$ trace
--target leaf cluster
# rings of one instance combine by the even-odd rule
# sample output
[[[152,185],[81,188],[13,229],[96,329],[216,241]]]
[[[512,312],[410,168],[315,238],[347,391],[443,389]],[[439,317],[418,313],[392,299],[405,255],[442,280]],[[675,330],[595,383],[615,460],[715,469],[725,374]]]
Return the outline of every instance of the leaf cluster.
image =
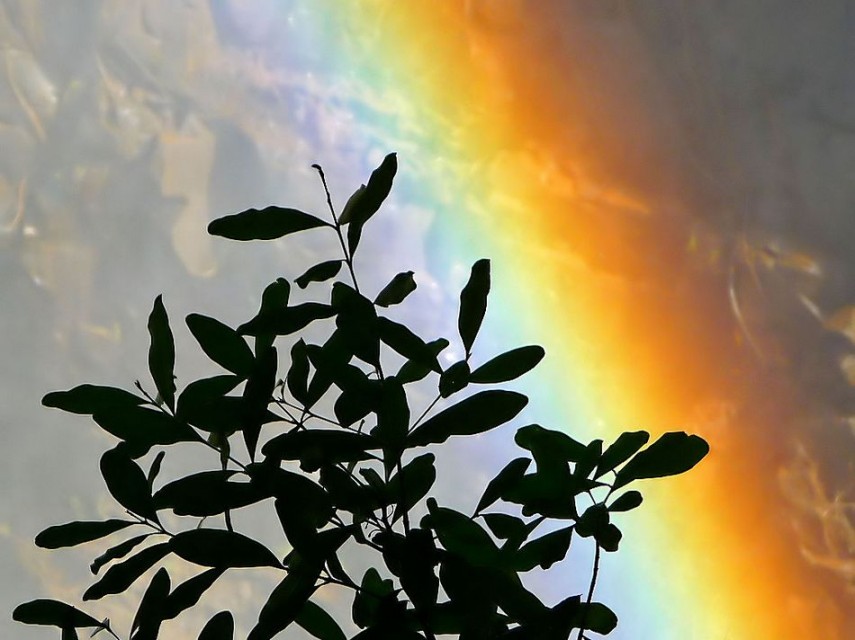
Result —
[[[93,583],[82,596],[87,602],[123,592],[156,565],[128,633],[131,640],[157,639],[162,624],[192,608],[225,573],[242,568],[271,567],[281,574],[247,638],[269,640],[295,623],[320,640],[346,639],[339,622],[324,610],[315,594],[329,584],[352,592],[353,640],[455,636],[463,640],[567,639],[574,631],[607,634],[618,624],[614,612],[592,599],[594,587],[549,607],[523,585],[521,574],[563,561],[575,538],[591,539],[598,551],[615,552],[623,536],[615,517],[642,504],[636,481],[684,473],[709,452],[704,440],[681,432],[667,433],[651,444],[646,431],[626,432],[606,447],[600,439],[584,445],[563,432],[532,424],[517,429],[515,441],[521,450],[486,486],[472,515],[440,505],[433,493],[437,477],[434,447],[453,439],[485,433],[514,421],[529,401],[522,393],[492,387],[522,377],[545,357],[541,346],[521,346],[479,362],[472,352],[486,313],[491,283],[489,260],[477,260],[460,295],[457,336],[465,357],[445,367],[441,363],[450,339],[427,339],[390,317],[389,308],[404,303],[417,287],[413,271],[400,272],[372,298],[359,287],[353,261],[365,228],[389,194],[397,171],[397,157],[391,153],[336,214],[320,167],[331,220],[289,208],[252,209],[211,222],[209,233],[236,240],[270,240],[305,232],[336,234],[343,255],[317,263],[292,280],[280,276],[264,290],[258,312],[235,329],[201,313],[187,315],[186,327],[221,373],[176,387],[174,338],[166,307],[158,296],[149,318],[151,394],[139,382],[135,392],[92,384],[46,395],[44,405],[87,416],[117,441],[99,461],[106,487],[128,517],[94,522],[72,522],[48,528],[36,537],[36,545],[51,549],[79,545],[120,533],[128,535],[92,560]],[[76,638],[80,627],[117,634],[109,625],[66,603],[41,599],[20,605],[13,614],[16,621],[58,627],[64,639]],[[290,551],[283,559],[234,525],[242,509],[272,503]],[[205,446],[216,454],[212,466],[165,482],[159,476],[165,457],[179,442]],[[356,576],[341,561],[346,546],[362,546],[377,558],[377,565]],[[203,640],[234,637],[233,614],[224,610],[211,618],[198,637]],[[162,563],[170,556],[199,567],[197,575],[175,586]],[[437,396],[423,411],[413,411],[415,384],[432,385]],[[292,302],[291,283],[316,294],[312,301]],[[311,342],[307,328],[326,328],[323,341]]]

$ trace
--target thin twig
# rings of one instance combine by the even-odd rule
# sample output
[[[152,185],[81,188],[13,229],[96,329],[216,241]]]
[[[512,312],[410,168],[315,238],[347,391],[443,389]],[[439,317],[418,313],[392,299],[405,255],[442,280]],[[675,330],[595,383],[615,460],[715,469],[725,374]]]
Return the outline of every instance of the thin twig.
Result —
[[[360,292],[355,273],[353,268],[352,257],[349,253],[345,244],[343,236],[341,232],[341,226],[335,212],[332,202],[330,193],[322,167],[318,164],[311,165],[319,174],[326,196],[326,201],[334,222],[334,226],[341,246],[346,264],[350,273],[353,284],[356,291]]]
[[[586,606],[583,611],[577,640],[582,640],[586,622],[587,612],[592,600],[598,575],[601,550],[599,543],[596,544],[596,545],[591,582],[589,588],[586,600]]]

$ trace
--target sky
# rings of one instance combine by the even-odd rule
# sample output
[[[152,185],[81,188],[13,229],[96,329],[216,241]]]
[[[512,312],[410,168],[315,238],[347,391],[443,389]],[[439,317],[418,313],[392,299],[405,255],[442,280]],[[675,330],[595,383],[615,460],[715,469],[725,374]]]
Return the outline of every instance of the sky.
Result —
[[[545,363],[517,386],[532,398],[521,420],[558,428],[581,439],[611,439],[628,429],[694,431],[711,442],[711,455],[690,475],[646,487],[644,508],[626,516],[622,551],[606,558],[598,593],[622,618],[614,638],[717,640],[802,635],[832,640],[853,635],[855,349],[854,186],[855,80],[851,66],[853,10],[846,2],[685,2],[469,0],[425,1],[103,0],[57,5],[36,0],[0,3],[0,295],[3,451],[0,511],[0,600],[6,609],[38,595],[77,598],[93,548],[62,554],[33,549],[32,536],[50,523],[114,513],[97,474],[97,458],[110,442],[83,421],[41,408],[42,394],[88,381],[128,386],[145,377],[146,315],[160,292],[174,320],[197,310],[236,324],[255,311],[261,289],[279,274],[294,276],[327,246],[320,242],[239,246],[210,239],[203,232],[209,219],[270,202],[317,212],[324,203],[311,163],[323,164],[336,202],[342,203],[388,152],[397,151],[401,169],[387,207],[367,231],[360,267],[377,290],[398,270],[413,269],[420,289],[403,317],[429,335],[454,335],[457,294],[476,258],[492,258],[494,286],[479,357],[530,342],[546,347]],[[438,491],[465,508],[484,481],[515,454],[509,430],[455,450],[441,468]],[[591,556],[577,550],[566,567],[531,582],[555,600],[586,583]],[[180,364],[188,377],[205,369],[186,331],[178,335]],[[232,592],[250,609],[259,587],[246,580]],[[0,622],[2,634],[42,639],[44,632]],[[123,617],[121,602],[110,605],[115,619]]]

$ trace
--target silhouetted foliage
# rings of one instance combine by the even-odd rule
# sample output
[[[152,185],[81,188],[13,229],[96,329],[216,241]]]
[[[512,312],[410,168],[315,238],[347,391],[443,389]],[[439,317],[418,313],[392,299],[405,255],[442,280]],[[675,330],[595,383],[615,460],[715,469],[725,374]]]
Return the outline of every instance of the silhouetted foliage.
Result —
[[[303,290],[335,279],[346,265],[349,281],[335,280],[319,301],[290,304],[290,281],[280,277],[265,289],[258,314],[235,330],[214,318],[190,313],[185,322],[204,353],[228,373],[189,382],[176,397],[175,346],[166,310],[159,296],[149,317],[149,367],[156,394],[89,385],[45,395],[44,405],[88,416],[119,442],[101,457],[100,469],[109,492],[127,512],[127,519],[70,523],[48,528],[36,537],[36,545],[50,549],[78,545],[133,527],[135,535],[108,549],[90,565],[93,575],[108,568],[83,594],[84,601],[122,592],[170,554],[204,569],[173,589],[166,567],[155,572],[141,600],[129,633],[132,640],[156,639],[162,623],[195,606],[208,588],[232,568],[273,567],[284,575],[261,608],[249,640],[268,640],[295,623],[320,640],[344,640],[339,623],[311,598],[321,586],[332,584],[353,591],[352,622],[361,629],[351,640],[427,638],[449,633],[463,640],[558,640],[589,631],[608,635],[618,622],[608,606],[592,601],[601,552],[617,551],[622,535],[612,516],[639,507],[643,495],[636,489],[617,492],[638,480],[680,474],[694,467],[710,450],[701,437],[669,432],[648,446],[648,432],[626,432],[604,449],[601,439],[585,445],[564,433],[533,424],[517,429],[515,441],[526,454],[509,462],[486,486],[473,516],[439,505],[431,493],[437,477],[434,452],[422,449],[458,437],[481,434],[511,422],[529,402],[525,394],[489,388],[440,404],[470,386],[509,382],[530,371],[545,357],[541,346],[522,346],[474,365],[473,348],[485,315],[490,287],[490,262],[478,259],[461,293],[457,326],[466,357],[443,370],[438,356],[451,342],[443,338],[426,341],[409,328],[383,315],[385,308],[402,303],[417,288],[412,270],[399,273],[372,300],[359,289],[353,261],[364,227],[389,194],[397,169],[396,155],[390,153],[336,217],[322,169],[318,165],[333,222],[291,208],[252,209],[211,222],[209,233],[237,240],[274,239],[311,230],[336,233],[344,256],[311,266],[293,281]],[[548,607],[520,581],[520,574],[562,562],[575,538],[592,538],[596,560],[589,590]],[[119,638],[109,624],[62,602],[41,599],[20,605],[12,616],[21,623],[56,626],[64,639],[77,638],[77,628],[104,630]],[[291,551],[282,560],[260,542],[235,530],[231,513],[271,499]],[[169,445],[187,442],[207,446],[219,456],[215,467],[159,484],[158,474]],[[351,577],[339,558],[346,544],[362,546],[377,556],[378,566]],[[436,378],[437,398],[422,412],[413,412],[406,387],[429,376]],[[213,615],[199,635],[200,640],[233,639],[235,624],[230,611]],[[329,327],[326,339],[316,345],[301,331],[320,322]],[[519,515],[486,511],[500,501],[517,506]],[[330,417],[313,409],[324,398],[333,409]],[[395,374],[388,372],[392,351],[403,364]],[[234,451],[235,435],[242,437],[246,456]],[[140,461],[157,448],[146,472]]]

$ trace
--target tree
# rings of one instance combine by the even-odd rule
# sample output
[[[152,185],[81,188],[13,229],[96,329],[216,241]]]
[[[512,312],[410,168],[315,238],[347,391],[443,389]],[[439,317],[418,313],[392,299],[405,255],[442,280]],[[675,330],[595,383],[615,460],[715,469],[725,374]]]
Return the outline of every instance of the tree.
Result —
[[[291,303],[292,282],[280,277],[265,289],[258,314],[235,329],[204,315],[190,314],[185,322],[206,355],[228,373],[196,380],[176,390],[174,338],[162,299],[157,298],[148,321],[150,340],[148,363],[156,394],[137,382],[136,392],[88,384],[44,396],[43,405],[89,416],[119,442],[101,456],[100,469],[109,492],[126,511],[127,518],[63,524],[46,529],[34,539],[38,546],[51,549],[87,543],[122,530],[137,533],[96,557],[90,569],[101,577],[82,594],[87,601],[122,592],[170,554],[202,568],[199,574],[173,588],[167,568],[155,571],[139,604],[129,636],[132,640],[156,639],[162,623],[193,607],[211,586],[233,567],[274,567],[283,576],[262,607],[248,640],[268,640],[295,623],[322,640],[345,639],[338,622],[311,598],[328,584],[353,591],[352,622],[362,630],[353,639],[423,638],[449,633],[465,640],[583,639],[585,630],[608,635],[618,622],[609,607],[593,600],[601,553],[617,551],[623,534],[612,518],[642,504],[642,493],[628,486],[639,480],[680,474],[694,467],[710,450],[704,439],[680,432],[666,433],[650,445],[647,431],[626,432],[605,448],[602,439],[584,444],[563,433],[532,424],[517,429],[514,442],[524,451],[489,481],[472,515],[439,505],[431,493],[436,477],[434,448],[451,439],[483,433],[512,421],[529,401],[522,393],[493,387],[527,374],[545,355],[541,346],[518,347],[474,366],[473,347],[486,312],[490,281],[490,261],[477,260],[460,295],[458,330],[466,357],[443,369],[437,356],[451,344],[444,338],[428,341],[386,315],[388,307],[403,303],[416,288],[412,270],[399,273],[372,299],[360,290],[353,262],[364,228],[389,194],[397,169],[396,155],[390,153],[336,215],[322,167],[314,165],[323,183],[331,221],[291,208],[252,209],[212,221],[209,233],[236,240],[270,240],[309,231],[335,233],[342,255],[310,267],[292,283],[302,289],[330,283],[329,296],[317,301]],[[549,607],[525,587],[519,575],[538,567],[547,569],[564,559],[574,538],[590,539],[596,548],[590,589]],[[40,599],[16,607],[14,620],[60,628],[63,639],[76,638],[78,627],[117,634],[108,623],[60,601]],[[232,512],[271,500],[291,550],[284,559],[233,526]],[[219,463],[164,484],[157,479],[165,454],[178,443],[199,443],[216,452]],[[353,577],[339,555],[347,545],[367,548],[379,565]],[[408,388],[424,380],[436,382],[436,399],[419,415],[412,411]],[[222,610],[205,625],[199,640],[234,637],[232,613]],[[321,344],[307,341],[309,326],[329,328]],[[520,515],[493,509],[500,500]],[[184,527],[166,526],[165,511]],[[280,360],[283,341],[291,345]]]

